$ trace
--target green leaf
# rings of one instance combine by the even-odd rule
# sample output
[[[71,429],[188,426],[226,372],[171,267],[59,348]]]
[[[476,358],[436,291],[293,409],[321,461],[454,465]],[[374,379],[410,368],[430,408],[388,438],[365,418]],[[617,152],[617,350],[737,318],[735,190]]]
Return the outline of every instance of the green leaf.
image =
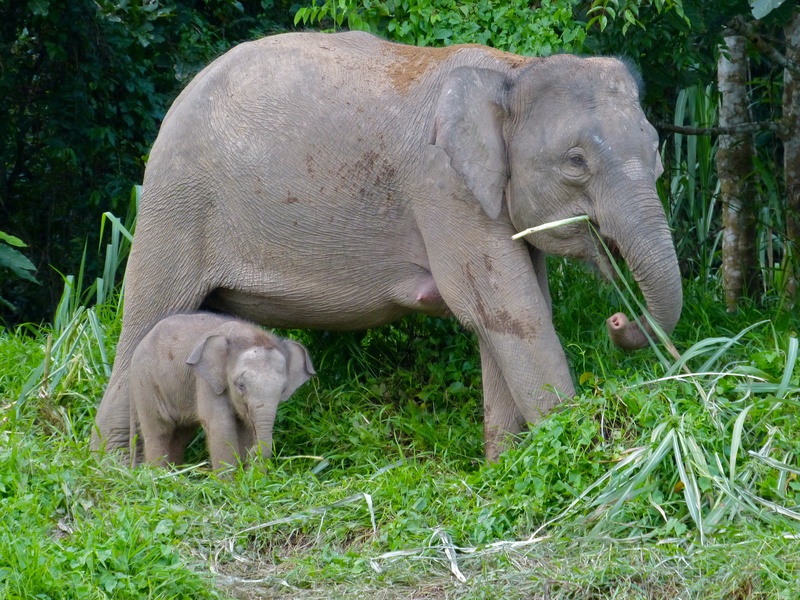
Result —
[[[793,373],[794,368],[797,363],[799,342],[797,337],[791,337],[789,341],[789,347],[787,352],[786,363],[780,385],[776,394],[778,398],[784,398],[787,392]]]
[[[4,267],[10,269],[19,277],[34,283],[39,283],[32,274],[36,269],[35,265],[27,258],[15,249],[5,245],[0,245],[0,268]]]
[[[32,13],[37,16],[47,16],[49,12],[49,0],[29,0],[28,6]]]
[[[731,445],[729,465],[729,481],[732,488],[735,482],[736,464],[738,454],[741,447],[742,435],[745,420],[749,411],[754,405],[750,404],[740,413],[735,422],[731,441]]]
[[[751,4],[752,13],[755,19],[761,19],[780,6],[786,0],[751,0],[750,4]]]
[[[13,235],[7,234],[0,230],[0,241],[8,244],[12,246],[21,247],[27,247],[25,243],[21,240]]]

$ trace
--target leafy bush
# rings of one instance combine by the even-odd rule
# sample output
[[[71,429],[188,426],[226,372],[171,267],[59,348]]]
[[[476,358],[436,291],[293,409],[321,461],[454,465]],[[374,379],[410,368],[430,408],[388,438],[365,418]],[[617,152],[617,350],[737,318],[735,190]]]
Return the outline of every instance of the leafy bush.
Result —
[[[39,283],[33,274],[36,270],[35,265],[20,252],[13,247],[22,248],[27,246],[18,238],[0,230],[0,270],[10,269],[17,277],[33,283]],[[4,305],[10,309],[15,310],[14,305],[0,294],[0,305]]]
[[[556,51],[579,51],[585,34],[583,26],[573,20],[572,2],[568,0],[544,0],[532,9],[530,2],[522,0],[499,3],[488,0],[466,3],[449,0],[420,1],[416,0],[388,0],[382,3],[371,0],[327,0],[320,5],[315,0],[311,6],[300,8],[295,15],[295,23],[327,23],[334,28],[346,27],[385,35],[395,41],[421,46],[439,46],[457,43],[479,43],[515,53],[531,55],[549,55]]]

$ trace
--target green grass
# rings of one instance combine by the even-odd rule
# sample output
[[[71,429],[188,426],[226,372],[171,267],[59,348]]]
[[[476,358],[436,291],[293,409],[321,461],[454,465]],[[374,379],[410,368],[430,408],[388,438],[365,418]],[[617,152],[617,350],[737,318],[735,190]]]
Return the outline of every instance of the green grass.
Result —
[[[24,327],[0,335],[0,404],[0,596],[9,598],[328,597],[611,598],[792,598],[797,596],[800,428],[800,367],[797,363],[797,319],[750,308],[729,316],[705,283],[687,287],[685,313],[673,337],[691,374],[659,361],[651,350],[627,354],[612,347],[605,337],[603,319],[619,307],[612,286],[598,285],[583,268],[553,260],[554,313],[579,386],[579,395],[525,435],[494,465],[483,463],[479,359],[473,339],[451,321],[413,317],[396,326],[357,334],[292,333],[308,345],[320,374],[281,407],[275,429],[275,458],[221,480],[209,471],[201,438],[192,446],[191,464],[175,472],[146,467],[132,471],[110,456],[96,458],[88,450],[89,432],[119,328],[115,302],[64,313],[59,329]],[[41,373],[47,354],[51,380],[41,386]]]

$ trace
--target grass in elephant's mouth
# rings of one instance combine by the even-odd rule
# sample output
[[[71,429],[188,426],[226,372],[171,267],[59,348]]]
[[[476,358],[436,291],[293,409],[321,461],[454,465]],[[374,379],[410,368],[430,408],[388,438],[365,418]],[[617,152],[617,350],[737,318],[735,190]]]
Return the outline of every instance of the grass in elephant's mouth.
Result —
[[[590,219],[588,215],[577,216],[550,222],[526,229],[511,236],[513,240],[521,239],[527,235],[538,232],[584,221],[589,221]]]
[[[579,597],[778,597],[797,586],[793,575],[800,566],[797,523],[800,383],[797,340],[785,333],[798,324],[772,323],[745,330],[763,317],[755,312],[726,315],[700,287],[687,289],[686,313],[674,336],[691,347],[682,354],[694,371],[715,373],[678,378],[644,351],[628,355],[612,348],[600,326],[616,297],[611,287],[590,283],[581,268],[557,259],[551,262],[554,318],[579,383],[579,396],[526,434],[496,465],[482,461],[480,370],[475,341],[450,320],[417,317],[363,334],[301,334],[315,357],[320,377],[281,407],[275,433],[277,457],[222,481],[201,467],[174,474],[150,467],[135,470],[90,455],[87,442],[95,401],[105,380],[97,344],[80,341],[92,327],[70,327],[71,355],[54,343],[51,371],[64,374],[45,394],[37,386],[20,402],[16,398],[45,349],[47,329],[31,335],[6,331],[0,334],[0,362],[20,367],[0,373],[0,587],[5,597],[310,597]],[[95,316],[103,332],[116,330],[115,313],[99,310]],[[194,459],[204,459],[199,445]]]

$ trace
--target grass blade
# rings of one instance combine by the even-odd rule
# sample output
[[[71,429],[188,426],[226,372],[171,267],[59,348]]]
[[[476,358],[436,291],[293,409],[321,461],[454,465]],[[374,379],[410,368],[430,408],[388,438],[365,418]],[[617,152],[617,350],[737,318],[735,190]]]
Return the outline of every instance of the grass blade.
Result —
[[[735,482],[736,464],[738,453],[741,447],[743,429],[745,420],[749,411],[754,405],[750,404],[740,413],[735,422],[731,439],[731,444],[729,464],[729,482],[732,488]]]
[[[800,468],[791,466],[784,461],[780,461],[770,457],[754,451],[748,451],[749,455],[763,462],[771,467],[786,473],[794,474],[800,476]]]
[[[684,462],[683,456],[687,454],[683,438],[685,434],[679,431],[677,434],[672,436],[672,443],[674,455],[674,460],[679,473],[680,480],[683,484],[683,491],[684,497],[688,511],[697,528],[701,538],[701,544],[705,543],[703,522],[702,515],[702,504],[699,490],[694,472],[692,468],[691,462]]]
[[[798,356],[798,338],[792,336],[789,340],[789,346],[786,355],[786,362],[782,378],[776,393],[776,397],[783,399],[786,395],[797,360]]]

